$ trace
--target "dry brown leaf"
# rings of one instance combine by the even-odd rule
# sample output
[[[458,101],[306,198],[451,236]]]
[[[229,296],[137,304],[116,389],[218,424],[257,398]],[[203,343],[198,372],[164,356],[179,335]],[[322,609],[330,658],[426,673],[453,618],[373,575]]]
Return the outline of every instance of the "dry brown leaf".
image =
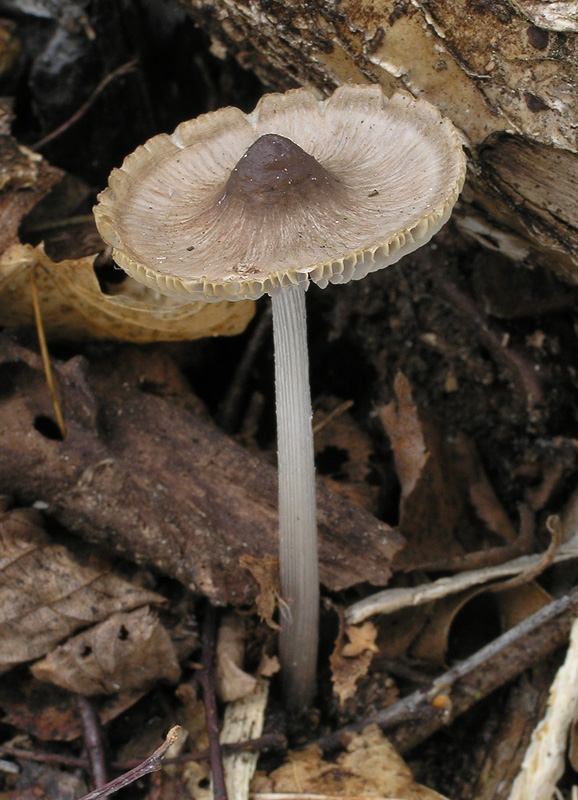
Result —
[[[466,489],[457,470],[451,449],[444,440],[436,423],[415,405],[409,381],[402,373],[397,373],[394,384],[396,400],[378,410],[378,415],[386,430],[392,446],[395,464],[401,487],[400,516],[399,532],[407,539],[407,545],[395,558],[395,567],[409,569],[438,559],[461,555],[464,550],[454,534],[465,507]]]
[[[14,244],[0,258],[0,323],[8,328],[34,324],[30,291],[30,275],[34,274],[37,285],[44,328],[48,339],[82,339],[87,338],[116,339],[138,343],[187,340],[220,335],[234,335],[243,331],[254,314],[254,303],[249,301],[209,303],[193,302],[185,298],[163,296],[127,277],[114,295],[104,294],[101,290],[93,269],[95,256],[54,262],[46,255],[42,246]]]
[[[246,696],[255,690],[257,680],[242,669],[245,646],[244,645],[246,634],[244,621],[236,614],[230,613],[223,616],[219,629],[216,648],[216,688],[221,699],[225,702],[232,702]]]
[[[430,604],[405,608],[379,617],[378,646],[380,651],[379,658],[380,663],[407,657],[413,643],[430,618],[431,612]]]
[[[513,543],[518,535],[515,528],[498,498],[487,476],[474,443],[466,434],[460,433],[454,438],[454,446],[457,462],[468,484],[470,501],[478,517],[487,525],[490,530],[498,535],[507,543]]]
[[[79,717],[76,697],[69,692],[55,685],[39,681],[31,677],[23,677],[20,671],[15,671],[0,680],[0,706],[3,711],[2,722],[8,724],[44,741],[71,741],[82,736],[82,725]],[[104,725],[116,718],[142,698],[144,692],[129,692],[97,698],[93,701],[101,723]]]
[[[0,254],[18,241],[18,231],[22,221],[36,205],[52,188],[56,184],[62,180],[64,173],[60,170],[51,166],[37,153],[33,152],[8,135],[0,135]]]
[[[268,776],[258,774],[250,785],[253,793],[277,792],[325,795],[337,797],[360,798],[366,796],[380,798],[395,798],[399,800],[444,800],[441,795],[416,783],[413,778],[410,770],[381,732],[377,726],[369,726],[361,734],[353,736],[347,748],[347,752],[339,756],[334,763],[323,760],[316,745],[300,752],[290,752],[286,762]]]
[[[73,637],[31,667],[31,672],[37,679],[50,682],[76,693],[87,696],[137,690],[145,690],[160,680],[176,681],[181,674],[174,646],[167,631],[160,622],[157,614],[145,607],[131,612],[116,613],[104,621]]]
[[[340,494],[373,514],[377,514],[380,488],[376,483],[368,480],[373,468],[371,461],[374,449],[371,437],[361,427],[348,409],[352,404],[335,397],[324,397],[317,403],[313,419],[317,470],[331,491]]]
[[[258,677],[269,678],[280,671],[280,663],[277,656],[269,656],[265,653],[262,657],[257,673]]]
[[[516,625],[551,602],[552,597],[534,581],[508,590],[493,592],[493,586],[477,586],[471,587],[462,592],[442,598],[429,605],[430,612],[422,628],[412,643],[410,650],[412,657],[427,663],[439,666],[445,665],[450,640],[455,621],[459,614],[464,612],[467,606],[482,596],[487,595],[492,597],[492,603],[487,609],[503,633]],[[480,616],[484,613],[485,605],[476,606],[476,611],[468,611],[472,618],[480,618],[480,624],[461,634],[461,647],[469,645],[471,649],[477,649],[490,642],[485,637],[491,629]]]
[[[354,658],[345,658],[339,653],[332,653],[330,660],[333,687],[334,691],[338,698],[340,707],[343,707],[346,701],[355,695],[358,681],[367,675],[373,656],[371,651],[366,650]]]
[[[342,652],[343,656],[349,658],[357,656],[367,650],[376,653],[380,651],[375,643],[377,636],[377,630],[375,626],[370,620],[359,626],[352,625],[345,628],[345,633],[349,639],[349,643],[344,645]]]
[[[339,631],[335,646],[330,658],[331,675],[334,691],[338,697],[340,706],[343,707],[346,701],[355,694],[358,681],[367,674],[374,655],[379,650],[375,643],[377,631],[373,623],[367,622],[360,626],[349,626],[344,629],[342,613],[337,609],[340,615],[339,626]],[[350,639],[349,643],[344,644],[344,634]]]
[[[499,612],[502,630],[507,631],[514,627],[552,601],[553,597],[535,581],[496,593],[495,597]]]
[[[18,509],[0,515],[0,672],[18,664],[41,657],[76,630],[101,621],[118,611],[127,611],[149,604],[161,605],[165,601],[160,595],[137,587],[112,572],[110,565],[105,563],[81,565],[65,547],[52,543],[41,528],[41,516],[33,510]]]
[[[265,555],[262,559],[248,554],[240,557],[240,566],[249,570],[259,586],[259,591],[255,600],[258,614],[272,630],[281,631],[280,626],[272,619],[277,607],[278,599],[281,595],[279,567],[279,559],[271,555]]]
[[[426,607],[429,611],[424,621],[423,626],[412,642],[410,649],[411,656],[420,661],[441,667],[445,665],[451,630],[457,616],[470,601],[485,591],[485,588],[473,587],[461,593],[445,597]],[[482,620],[478,629],[471,632],[477,642],[476,636],[483,631]]]

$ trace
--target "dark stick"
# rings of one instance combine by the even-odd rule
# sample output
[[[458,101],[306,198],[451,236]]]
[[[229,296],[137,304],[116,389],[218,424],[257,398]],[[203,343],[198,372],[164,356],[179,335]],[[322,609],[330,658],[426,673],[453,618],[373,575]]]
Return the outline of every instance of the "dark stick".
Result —
[[[174,726],[168,733],[164,743],[154,751],[154,753],[138,766],[102,787],[91,792],[82,797],[80,800],[101,800],[129,785],[144,776],[160,769],[162,760],[169,747],[178,739],[181,729],[179,726]]]
[[[62,754],[39,751],[30,751],[8,745],[0,745],[0,755],[42,763],[84,768],[89,768],[90,764],[87,758],[71,756]],[[229,753],[253,751],[265,752],[286,750],[288,746],[286,737],[279,733],[269,733],[257,738],[238,742],[221,744],[221,748],[224,753]],[[209,749],[186,753],[162,760],[165,765],[207,761],[211,759]],[[141,762],[137,760],[122,762],[111,762],[110,766],[111,770],[123,772],[138,766]]]
[[[283,734],[277,733],[269,733],[257,738],[243,741],[241,742],[223,743],[219,746],[223,753],[252,752],[257,751],[261,752],[282,751],[286,750],[288,746],[287,738]],[[192,761],[199,762],[210,760],[210,749],[186,753],[180,755],[173,758],[166,759],[163,763],[166,765],[187,763]],[[116,769],[127,769],[134,766],[135,762],[120,762],[110,765]]]
[[[80,695],[77,695],[77,703],[80,714],[84,739],[91,770],[94,785],[96,789],[106,786],[108,779],[105,750],[100,722],[92,704],[88,699]]]
[[[215,650],[216,630],[216,609],[208,602],[206,608],[202,634],[202,662],[203,668],[200,674],[200,680],[203,690],[203,697],[209,742],[209,751],[212,776],[214,800],[227,800],[227,794],[224,776],[221,747],[219,740],[219,725],[216,702],[213,674],[213,666]]]
[[[342,737],[359,732],[371,724],[377,724],[384,730],[400,727],[389,739],[402,753],[412,749],[442,727],[447,725],[493,691],[514,678],[552,653],[566,642],[578,609],[578,587],[566,595],[552,602],[437,678],[428,688],[419,689],[376,715],[335,731],[315,742],[323,749],[329,750],[341,747]],[[434,701],[443,694],[449,701],[438,709]]]
[[[539,378],[534,369],[534,364],[529,362],[522,354],[504,346],[499,336],[490,328],[488,323],[471,298],[459,289],[455,282],[438,269],[432,269],[431,274],[436,284],[444,294],[453,308],[460,312],[465,321],[477,332],[480,343],[491,353],[495,360],[510,380],[519,401],[526,405],[533,406],[537,403],[544,402],[544,392]]]
[[[220,427],[227,433],[233,433],[237,430],[239,419],[239,407],[246,388],[253,365],[266,337],[270,334],[272,322],[272,315],[271,306],[267,305],[254,329],[244,352],[235,370],[230,386],[217,414],[217,421]]]
[[[37,142],[30,149],[38,151],[66,131],[88,111],[98,96],[111,81],[135,68],[136,60],[131,60],[113,71],[103,79],[89,97],[72,116],[53,131]]]

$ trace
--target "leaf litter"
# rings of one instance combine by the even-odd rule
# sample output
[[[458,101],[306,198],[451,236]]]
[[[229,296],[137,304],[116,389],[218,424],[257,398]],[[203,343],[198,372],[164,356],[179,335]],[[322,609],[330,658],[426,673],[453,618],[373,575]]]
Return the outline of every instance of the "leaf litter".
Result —
[[[139,587],[114,572],[110,563],[92,559],[92,563],[81,564],[63,545],[55,544],[43,530],[40,513],[33,510],[17,509],[4,512],[0,518],[0,572],[1,576],[0,589],[0,669],[4,671],[16,665],[34,660],[50,652],[60,643],[80,628],[102,622],[115,613],[131,611],[149,605],[160,607],[166,603],[166,599],[154,592]]]
[[[320,315],[330,319],[327,339],[354,342],[356,358],[347,365],[353,373],[366,357],[379,377],[373,384],[331,379],[332,364],[318,371],[330,380],[319,395],[318,467],[333,490],[366,509],[365,516],[321,493],[323,580],[332,595],[333,610],[325,611],[326,657],[332,665],[332,691],[321,676],[325,711],[293,737],[322,740],[328,724],[369,720],[377,708],[380,724],[403,751],[447,724],[462,747],[458,716],[470,707],[472,695],[483,696],[521,670],[541,660],[547,682],[550,653],[567,640],[571,611],[561,611],[559,594],[574,583],[576,501],[564,484],[576,475],[576,435],[567,416],[553,426],[563,391],[554,392],[548,409],[547,381],[553,376],[575,390],[560,351],[556,322],[543,318],[538,329],[521,331],[517,351],[484,318],[440,270],[436,284],[468,323],[451,329],[447,307],[435,300],[425,311],[421,302],[435,282],[406,276],[403,265],[384,279],[382,293],[370,298],[368,284],[332,298],[330,316],[319,300]],[[191,317],[180,305],[157,299],[126,281],[103,292],[94,273],[95,250],[79,257],[18,241],[20,223],[63,174],[12,139],[4,138],[0,272],[0,318],[3,325],[30,326],[29,275],[37,281],[47,334],[70,349],[54,367],[70,425],[70,441],[50,440],[39,421],[49,417],[36,357],[20,333],[1,339],[2,396],[5,490],[44,509],[51,524],[147,564],[218,603],[249,605],[266,623],[231,635],[226,616],[221,622],[219,663],[231,697],[224,719],[261,684],[257,663],[270,658],[267,674],[275,675],[269,642],[279,600],[274,557],[274,471],[208,427],[206,410],[190,391],[185,351],[148,351],[146,365],[128,350],[108,350],[100,360],[89,338],[150,342],[227,334],[243,330],[253,313],[252,306],[216,304]],[[184,719],[192,741],[208,745],[214,733],[201,726],[195,679],[198,663],[190,660],[193,639],[163,622],[167,613],[190,614],[190,607],[124,580],[104,558],[78,559],[44,532],[37,512],[16,508],[4,514],[0,591],[6,592],[3,649],[5,723],[48,739],[85,737],[72,710],[73,693],[94,694],[104,724],[121,714],[133,720],[129,743],[152,721],[144,691],[161,700],[151,753],[174,721]],[[242,789],[256,797],[442,797],[418,785],[377,728],[337,736],[345,751],[331,759],[317,747],[288,753],[283,766],[272,764]],[[488,661],[467,656],[449,669],[457,620],[472,612],[477,635],[476,601],[496,588],[495,611],[501,634]],[[187,781],[191,796],[209,796],[207,762],[190,762],[157,775],[150,795],[178,796]],[[253,500],[223,538],[233,512],[210,491],[215,484],[237,498],[244,492]],[[533,645],[528,621],[549,613],[551,642]],[[553,699],[568,712],[552,750],[560,761],[575,710],[571,703]],[[545,519],[557,513],[562,517],[562,543],[549,545]],[[272,700],[259,711],[259,724],[280,724]],[[245,538],[257,519],[265,532],[247,555]],[[263,409],[263,388],[249,376],[252,408]],[[33,661],[32,672],[59,685],[52,687],[18,673]],[[459,255],[464,243],[441,236],[441,248]],[[258,452],[266,438],[258,420],[250,450]],[[460,799],[484,792],[482,775],[476,791],[459,781]],[[42,728],[31,719],[51,691]],[[349,517],[352,531],[371,532],[356,543],[343,521]],[[182,455],[196,438],[202,444],[187,461]],[[177,424],[193,425],[191,437],[183,436]],[[197,513],[193,523],[185,522],[184,507]],[[391,486],[400,492],[396,518]],[[516,501],[526,504],[514,525]],[[481,631],[472,645],[484,653]],[[211,353],[200,346],[197,365]],[[354,340],[370,324],[371,337]],[[144,476],[132,470],[135,463],[145,464]],[[180,476],[165,492],[168,474]],[[175,425],[160,421],[165,408]],[[58,702],[66,712],[56,725]],[[487,684],[481,678],[494,658]],[[144,736],[138,756],[146,761]],[[221,455],[225,466],[210,472]],[[512,451],[503,449],[512,431]],[[25,440],[29,458],[18,452]],[[559,776],[548,777],[550,792]],[[194,527],[194,545],[185,542]],[[546,581],[535,582],[547,567]],[[481,279],[477,261],[472,276]]]
[[[44,330],[48,339],[110,339],[143,343],[151,342],[192,340],[209,336],[228,336],[242,333],[253,315],[254,305],[250,300],[234,303],[192,303],[182,299],[163,296],[127,277],[113,294],[103,293],[94,271],[95,256],[54,262],[40,246],[15,244],[0,256],[0,323],[8,328],[33,325],[30,274],[35,277]]]

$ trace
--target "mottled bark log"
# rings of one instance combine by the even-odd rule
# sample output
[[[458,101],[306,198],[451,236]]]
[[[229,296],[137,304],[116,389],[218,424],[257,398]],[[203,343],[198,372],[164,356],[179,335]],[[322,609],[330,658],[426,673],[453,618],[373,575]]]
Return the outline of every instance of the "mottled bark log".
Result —
[[[215,425],[178,403],[143,391],[136,372],[122,369],[110,360],[90,365],[81,356],[55,366],[68,432],[65,442],[51,437],[46,420],[52,413],[39,357],[4,336],[0,338],[0,493],[10,494],[19,504],[40,503],[46,514],[72,532],[140,562],[151,564],[218,603],[247,603],[255,598],[257,587],[249,572],[238,564],[242,555],[278,555],[276,469],[224,435]],[[388,582],[392,557],[401,545],[401,536],[360,508],[332,494],[318,484],[321,582],[334,591],[364,581],[382,585]]]
[[[462,228],[484,244],[530,266],[542,263],[572,281],[578,283],[578,91],[578,3],[529,0],[378,0],[186,0],[196,20],[213,37],[215,53],[231,52],[274,90],[307,84],[323,95],[342,82],[379,82],[388,95],[401,88],[432,101],[462,130],[471,161],[469,181],[455,216]]]

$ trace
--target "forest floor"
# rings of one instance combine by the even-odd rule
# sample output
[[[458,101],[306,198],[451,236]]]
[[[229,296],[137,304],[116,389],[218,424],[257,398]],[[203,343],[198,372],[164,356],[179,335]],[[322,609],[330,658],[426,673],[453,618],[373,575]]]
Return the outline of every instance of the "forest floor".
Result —
[[[578,331],[575,314],[578,290],[539,270],[531,271],[465,239],[451,223],[423,250],[357,283],[307,291],[309,341],[321,526],[322,625],[317,698],[300,720],[286,719],[276,673],[275,408],[270,310],[266,299],[205,318],[194,342],[188,318],[175,333],[172,308],[152,308],[113,263],[93,224],[91,208],[111,169],[140,143],[186,119],[229,103],[249,112],[265,89],[232,61],[218,59],[182,11],[165,4],[97,3],[71,2],[44,16],[16,4],[0,20],[0,326],[0,490],[2,497],[0,572],[0,798],[76,798],[145,762],[144,774],[119,796],[162,799],[210,797],[208,748],[215,750],[227,708],[265,691],[259,723],[240,738],[258,740],[246,749],[260,753],[250,797],[378,797],[507,800],[565,652],[575,612],[578,447]],[[55,415],[34,323],[32,285],[36,285],[66,431]],[[571,797],[578,758],[574,736],[560,745],[562,797]],[[185,730],[160,773],[148,759],[175,724]]]

